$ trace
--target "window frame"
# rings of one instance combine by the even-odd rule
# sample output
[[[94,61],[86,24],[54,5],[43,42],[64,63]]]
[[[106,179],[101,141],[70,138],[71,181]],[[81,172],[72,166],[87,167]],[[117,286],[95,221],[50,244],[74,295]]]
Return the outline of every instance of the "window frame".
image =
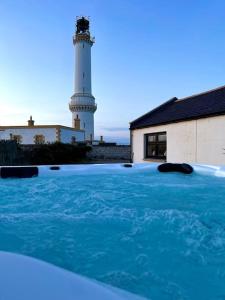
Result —
[[[21,136],[23,135],[16,134],[12,134],[12,140],[16,141],[17,144],[22,144],[23,137]]]
[[[165,145],[166,147],[166,151],[167,153],[167,132],[165,131],[161,131],[163,132],[156,132],[144,134],[144,155],[145,159],[166,159],[167,156],[165,155],[162,156],[158,155],[148,155],[148,148],[149,144],[155,145],[158,150],[158,146],[163,145]],[[166,135],[166,140],[164,141],[159,141],[158,138],[159,135]],[[148,137],[150,136],[154,136],[156,137],[156,141],[152,142],[148,142]],[[156,151],[157,153],[158,151],[156,150]]]
[[[36,145],[40,145],[45,144],[45,136],[42,134],[38,134],[34,135],[34,144]]]

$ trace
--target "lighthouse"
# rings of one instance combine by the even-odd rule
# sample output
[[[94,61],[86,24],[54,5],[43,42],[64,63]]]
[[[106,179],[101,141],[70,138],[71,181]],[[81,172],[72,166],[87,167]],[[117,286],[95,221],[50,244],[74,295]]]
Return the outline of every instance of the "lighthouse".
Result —
[[[74,89],[74,93],[71,99],[69,106],[70,110],[72,113],[72,127],[79,130],[79,129],[84,130],[85,134],[85,140],[91,142],[94,138],[94,114],[97,108],[93,94],[92,96],[91,77],[91,48],[94,42],[94,38],[91,37],[89,29],[89,19],[85,17],[78,17],[76,21],[76,31],[73,37],[73,42],[75,49],[75,72]]]

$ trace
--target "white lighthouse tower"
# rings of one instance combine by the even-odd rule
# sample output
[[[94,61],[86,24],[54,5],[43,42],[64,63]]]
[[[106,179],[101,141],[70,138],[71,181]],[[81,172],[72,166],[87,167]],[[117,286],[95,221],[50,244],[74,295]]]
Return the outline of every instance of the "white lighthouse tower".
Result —
[[[76,32],[73,38],[73,43],[75,47],[75,72],[74,93],[72,97],[69,106],[70,110],[72,113],[72,126],[76,129],[83,129],[85,132],[85,140],[90,141],[94,140],[94,113],[98,107],[95,103],[95,99],[92,94],[91,81],[91,48],[95,40],[90,36],[89,27],[89,22],[88,18],[84,17],[78,17],[76,23]]]

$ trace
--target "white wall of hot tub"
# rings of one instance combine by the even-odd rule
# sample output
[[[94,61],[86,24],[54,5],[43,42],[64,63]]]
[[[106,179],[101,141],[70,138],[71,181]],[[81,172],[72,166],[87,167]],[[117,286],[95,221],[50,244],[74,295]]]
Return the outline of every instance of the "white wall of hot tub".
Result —
[[[1,129],[0,132],[0,140],[9,140],[11,134],[14,135],[18,135],[22,137],[22,144],[34,144],[34,136],[37,135],[43,135],[45,139],[45,143],[49,142],[50,143],[57,141],[56,140],[56,128],[29,128],[31,127],[25,128],[12,128],[14,127],[6,129]]]
[[[61,128],[60,131],[60,139],[62,143],[71,143],[72,139],[72,137],[75,137],[75,140],[81,142],[85,140],[85,135],[84,131],[71,129]]]
[[[17,300],[21,299],[26,300],[48,300],[52,299],[56,300],[60,300],[64,299],[71,300],[77,299],[82,300],[97,300],[101,299],[108,300],[145,300],[143,298],[125,291],[96,281],[65,270],[50,264],[33,258],[17,254],[4,252],[0,252],[0,279],[1,299],[12,299]]]
[[[174,162],[183,163],[181,162],[221,165],[225,165],[225,116],[217,116],[203,119],[168,124],[133,130],[131,133],[132,137],[132,144],[133,162],[141,162],[145,161],[144,148],[144,134],[158,132],[166,131],[167,135],[167,162]]]

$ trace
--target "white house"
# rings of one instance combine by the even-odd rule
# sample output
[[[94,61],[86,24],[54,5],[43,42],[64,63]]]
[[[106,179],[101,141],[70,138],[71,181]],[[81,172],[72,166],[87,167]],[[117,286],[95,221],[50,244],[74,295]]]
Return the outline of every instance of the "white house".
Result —
[[[225,85],[218,88],[184,98],[180,99],[174,98],[166,102],[130,123],[131,147],[132,158],[133,162],[156,161],[162,161],[182,163],[199,163],[206,164],[225,165]]]
[[[24,144],[38,144],[58,142],[66,143],[81,142],[85,141],[85,135],[84,130],[80,130],[60,125],[34,125],[34,121],[31,116],[27,126],[0,126],[0,140],[15,140],[19,143]]]

